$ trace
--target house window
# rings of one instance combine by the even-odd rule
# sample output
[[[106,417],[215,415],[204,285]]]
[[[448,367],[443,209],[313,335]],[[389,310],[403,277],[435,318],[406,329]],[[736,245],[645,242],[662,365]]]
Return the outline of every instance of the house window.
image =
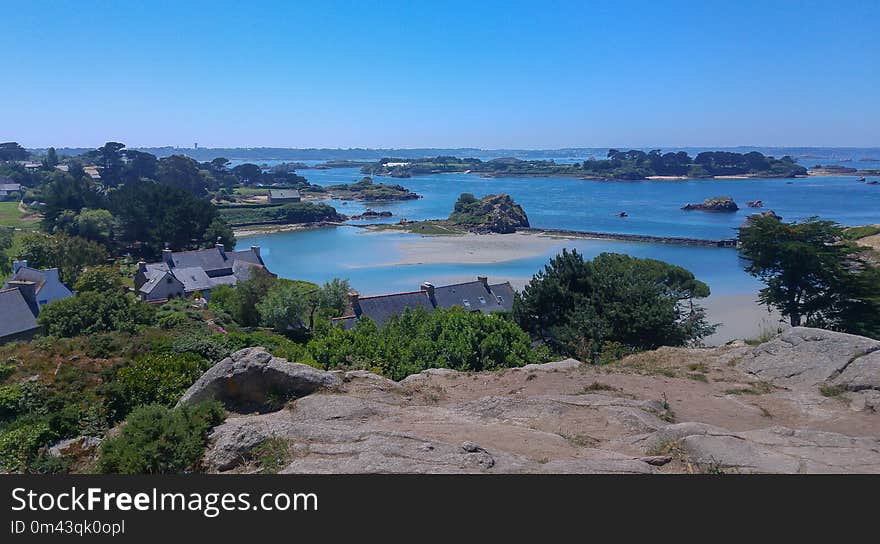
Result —
[[[482,304],[486,304],[486,301],[484,297],[480,296],[481,297],[478,297],[480,303]]]
[[[470,309],[470,305],[471,307],[469,300],[465,299],[463,299],[463,304],[466,309]]]

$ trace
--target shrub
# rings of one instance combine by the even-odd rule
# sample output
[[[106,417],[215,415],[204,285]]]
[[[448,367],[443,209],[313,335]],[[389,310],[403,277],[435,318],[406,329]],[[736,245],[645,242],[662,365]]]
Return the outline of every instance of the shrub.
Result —
[[[53,438],[49,426],[44,421],[32,424],[27,424],[4,430],[0,435],[0,471],[25,471],[28,466],[37,455],[39,448]]]
[[[169,406],[173,405],[210,365],[200,356],[193,354],[148,354],[139,357],[117,371],[114,380],[108,388],[108,400],[111,411],[117,419],[128,413],[137,406],[154,403]]]
[[[191,407],[187,406],[171,409],[154,403],[137,408],[128,417],[119,435],[102,442],[97,470],[104,473],[136,474],[155,473],[175,473],[199,469],[199,462],[205,447],[209,430],[221,422],[225,416],[222,406],[218,402],[211,401]]]
[[[331,327],[318,331],[307,346],[315,361],[325,368],[353,366],[377,371],[395,380],[428,368],[443,367],[466,371],[477,371],[520,366],[533,362],[545,362],[541,359],[546,353],[532,350],[529,336],[513,322],[500,315],[488,315],[477,312],[467,312],[460,308],[430,312],[420,309],[409,311],[388,321],[381,329],[370,320],[362,318],[353,329],[346,330],[341,327]]]
[[[114,331],[135,332],[139,327],[153,322],[155,313],[150,305],[136,300],[133,296],[121,293],[104,293],[88,291],[69,298],[51,302],[41,310],[38,321],[44,328],[46,334],[61,337],[69,337]]]

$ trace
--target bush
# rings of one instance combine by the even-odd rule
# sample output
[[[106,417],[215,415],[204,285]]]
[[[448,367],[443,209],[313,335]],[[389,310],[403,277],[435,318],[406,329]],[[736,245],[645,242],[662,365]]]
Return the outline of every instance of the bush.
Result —
[[[200,469],[199,461],[204,451],[210,429],[224,420],[225,412],[219,403],[212,401],[190,407],[186,406],[172,409],[155,403],[137,408],[128,417],[119,435],[102,442],[97,469],[102,473],[143,474],[177,473]]]
[[[0,435],[0,471],[19,471],[23,473],[37,455],[40,447],[53,438],[52,434],[47,423],[42,422],[32,424],[17,426],[13,428],[4,430]]]
[[[150,305],[136,300],[133,296],[121,293],[105,293],[88,291],[69,298],[54,301],[45,306],[38,317],[38,321],[44,328],[44,332],[48,335],[63,337],[69,337],[115,331],[135,332],[141,325],[151,324],[154,320],[155,311]]]
[[[141,356],[117,371],[114,379],[108,388],[108,402],[115,419],[120,419],[138,405],[159,404],[171,407],[210,365],[199,355],[189,354],[149,354]]]
[[[539,354],[532,349],[528,335],[513,322],[497,314],[489,315],[476,312],[467,312],[460,308],[430,312],[419,309],[392,318],[380,329],[370,319],[361,319],[353,329],[346,330],[341,327],[331,327],[318,331],[307,347],[316,362],[325,368],[352,367],[374,370],[396,380],[429,368],[439,367],[467,371],[477,371],[520,366],[534,362],[542,362],[546,352]]]

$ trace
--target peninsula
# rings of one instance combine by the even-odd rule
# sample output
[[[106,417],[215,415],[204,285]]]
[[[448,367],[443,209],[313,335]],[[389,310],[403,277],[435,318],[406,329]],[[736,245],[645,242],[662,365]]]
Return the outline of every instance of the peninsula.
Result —
[[[779,159],[758,152],[740,153],[724,151],[703,151],[693,158],[684,151],[663,153],[659,149],[648,152],[637,150],[622,151],[610,149],[605,159],[589,159],[582,162],[558,163],[553,160],[523,160],[511,157],[493,159],[486,161],[476,158],[460,158],[449,156],[415,159],[384,158],[377,162],[362,166],[361,171],[366,174],[405,178],[417,175],[444,173],[472,173],[490,177],[534,176],[566,176],[600,180],[642,180],[654,178],[693,179],[707,179],[729,177],[757,177],[790,178],[807,175],[807,169],[797,164],[793,158],[787,155]]]

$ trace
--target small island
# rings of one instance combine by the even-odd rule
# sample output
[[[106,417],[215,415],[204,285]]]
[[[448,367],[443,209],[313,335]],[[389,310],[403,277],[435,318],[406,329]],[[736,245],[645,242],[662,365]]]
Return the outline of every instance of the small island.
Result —
[[[374,183],[371,177],[367,176],[352,184],[340,184],[323,187],[316,191],[313,185],[305,189],[306,194],[318,195],[322,198],[331,198],[339,200],[374,202],[385,202],[420,199],[420,195],[398,184]]]
[[[460,158],[448,156],[414,159],[384,158],[377,162],[362,166],[361,171],[366,174],[403,178],[419,175],[443,173],[472,173],[490,177],[536,176],[561,176],[597,180],[626,181],[660,179],[706,179],[732,177],[756,177],[789,178],[807,175],[807,168],[798,165],[790,155],[777,159],[758,152],[740,153],[721,151],[702,152],[693,158],[683,151],[663,153],[659,150],[645,151],[637,150],[621,151],[611,148],[604,159],[591,158],[582,162],[568,163],[557,163],[552,160],[522,160],[515,158],[498,158],[486,161],[476,158]]]
[[[524,210],[508,194],[491,194],[478,199],[470,193],[462,193],[455,204],[453,211],[447,219],[420,221],[409,221],[402,219],[398,224],[376,225],[371,226],[376,230],[400,230],[427,235],[455,235],[467,232],[478,234],[498,233],[503,234],[515,233],[518,228],[530,227],[528,218]]]
[[[739,208],[733,199],[729,197],[715,197],[704,200],[702,203],[687,203],[680,209],[688,211],[693,210],[715,212],[736,212]]]

